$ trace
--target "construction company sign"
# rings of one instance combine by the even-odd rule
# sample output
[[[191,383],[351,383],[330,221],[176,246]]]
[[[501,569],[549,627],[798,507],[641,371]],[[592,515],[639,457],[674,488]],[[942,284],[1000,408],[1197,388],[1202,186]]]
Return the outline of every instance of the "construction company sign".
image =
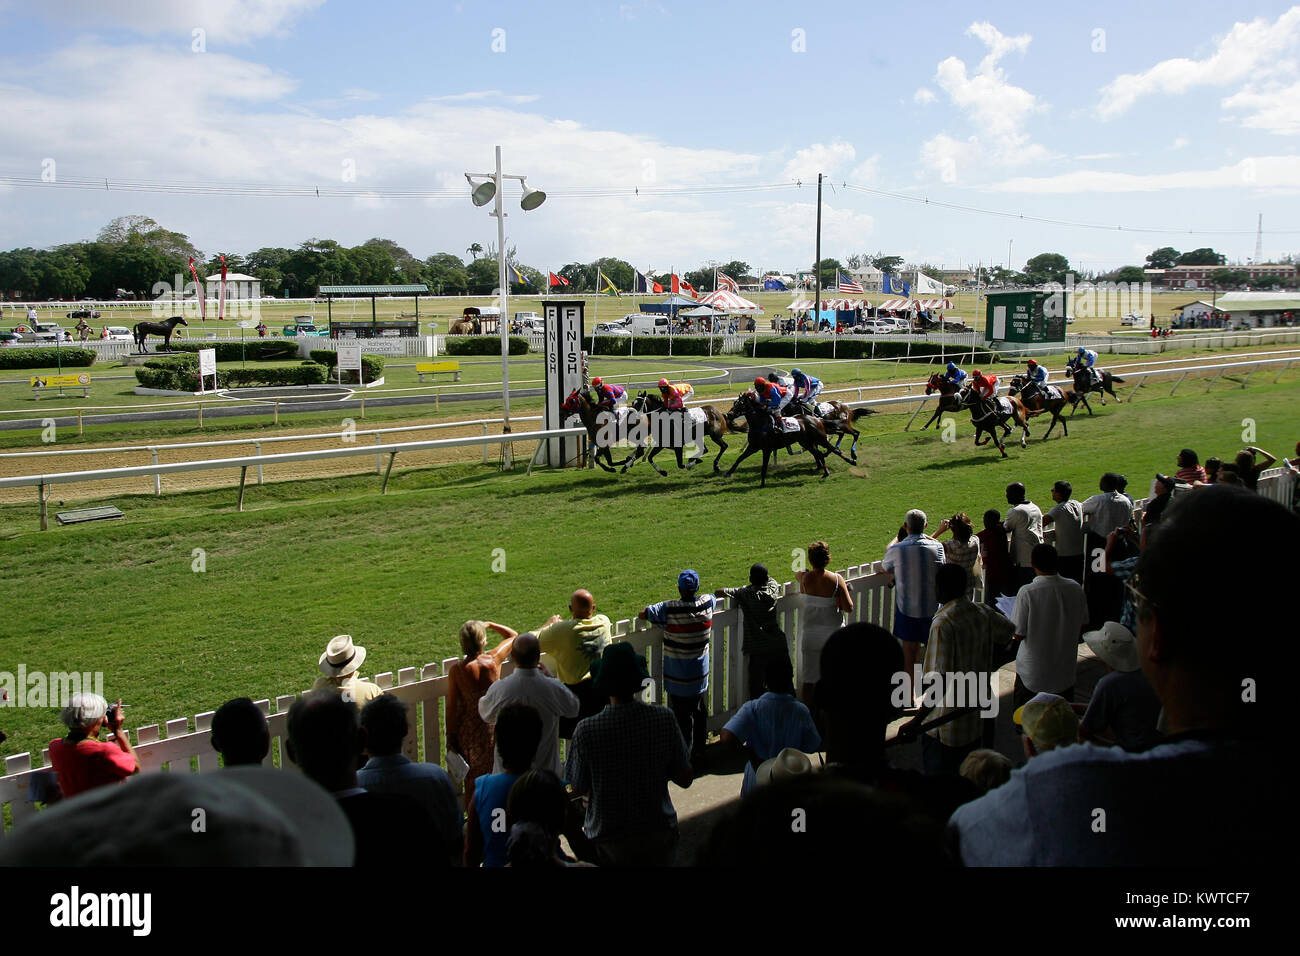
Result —
[[[543,427],[548,430],[566,427],[563,420],[567,417],[561,410],[561,406],[573,390],[582,388],[586,385],[584,357],[581,348],[584,323],[584,302],[578,301],[546,302],[544,329],[546,383]],[[554,468],[577,463],[581,444],[575,437],[546,439],[546,463]]]

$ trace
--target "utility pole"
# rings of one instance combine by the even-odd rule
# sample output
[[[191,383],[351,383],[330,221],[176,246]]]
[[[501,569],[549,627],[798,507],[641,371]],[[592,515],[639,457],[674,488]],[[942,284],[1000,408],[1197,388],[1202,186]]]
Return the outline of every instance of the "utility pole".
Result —
[[[820,308],[821,280],[820,276],[821,246],[822,202],[822,186],[823,174],[818,174],[816,228],[815,302],[814,330],[819,326],[820,318]]]

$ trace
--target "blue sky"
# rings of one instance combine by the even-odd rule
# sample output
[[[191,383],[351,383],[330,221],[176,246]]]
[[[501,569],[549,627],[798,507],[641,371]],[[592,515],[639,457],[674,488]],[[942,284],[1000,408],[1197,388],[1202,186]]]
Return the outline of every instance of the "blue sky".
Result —
[[[552,195],[526,217],[513,202],[506,230],[522,261],[543,268],[610,254],[662,270],[740,258],[761,269],[806,269],[813,257],[814,180],[821,170],[837,185],[825,195],[824,255],[882,251],[949,266],[990,259],[1019,266],[1029,254],[1057,250],[1087,270],[1138,262],[1155,246],[1213,246],[1235,258],[1253,257],[1255,216],[1264,212],[1266,258],[1300,251],[1300,202],[1300,6],[1109,3],[1079,5],[938,3],[886,8],[852,3],[441,3],[296,0],[48,0],[40,6],[0,0],[0,26],[9,52],[0,63],[0,176],[38,178],[46,168],[65,186],[0,184],[0,249],[88,239],[113,216],[140,212],[188,235],[203,251],[242,251],[327,236],[352,245],[375,235],[393,238],[420,256],[495,241],[495,222],[463,198],[464,172],[490,169],[495,143],[504,146],[506,167]],[[277,198],[113,190],[124,178],[145,183],[320,185],[349,193],[344,198]],[[1126,227],[1085,229],[938,208],[841,187],[845,182],[889,193],[1030,216]],[[401,187],[444,195],[398,199],[364,193]],[[732,193],[668,190],[703,185],[773,187]],[[108,191],[67,188],[72,180],[105,178]]]

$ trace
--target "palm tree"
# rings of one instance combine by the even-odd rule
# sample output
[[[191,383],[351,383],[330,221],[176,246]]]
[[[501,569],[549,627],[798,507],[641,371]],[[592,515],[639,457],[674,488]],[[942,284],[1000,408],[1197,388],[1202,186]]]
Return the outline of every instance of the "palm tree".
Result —
[[[476,260],[483,251],[482,245],[474,241],[467,249],[467,252]]]

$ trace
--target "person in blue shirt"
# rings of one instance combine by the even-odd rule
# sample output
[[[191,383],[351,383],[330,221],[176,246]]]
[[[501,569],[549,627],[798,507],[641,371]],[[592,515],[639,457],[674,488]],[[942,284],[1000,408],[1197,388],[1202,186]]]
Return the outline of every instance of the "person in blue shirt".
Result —
[[[794,385],[789,404],[803,403],[810,409],[815,409],[815,401],[817,397],[823,390],[823,384],[819,379],[807,375],[796,367],[791,373]]]
[[[1030,358],[1027,364],[1027,383],[1021,394],[1022,401],[1028,403],[1045,387],[1048,376],[1046,368],[1038,364],[1035,359]]]
[[[949,361],[944,377],[945,380],[953,384],[960,386],[964,383],[967,377],[967,373],[953,362]]]
[[[804,753],[815,753],[821,750],[822,742],[808,707],[795,699],[792,666],[788,656],[777,654],[768,659],[763,678],[766,691],[757,699],[746,702],[721,730],[721,742],[726,746],[745,750],[747,759],[741,793],[743,797],[755,787],[757,767],[789,747]]]
[[[754,380],[754,389],[760,405],[770,412],[773,418],[774,428],[777,424],[782,411],[789,400],[789,392],[785,387],[760,377]]]
[[[604,410],[613,411],[616,405],[623,403],[626,398],[626,391],[623,387],[616,384],[606,383],[599,377],[594,377],[591,382],[589,397],[593,404]]]
[[[1097,380],[1097,372],[1095,368],[1095,364],[1098,357],[1096,351],[1079,347],[1073,364],[1076,370],[1085,369],[1089,370],[1092,382]]]

